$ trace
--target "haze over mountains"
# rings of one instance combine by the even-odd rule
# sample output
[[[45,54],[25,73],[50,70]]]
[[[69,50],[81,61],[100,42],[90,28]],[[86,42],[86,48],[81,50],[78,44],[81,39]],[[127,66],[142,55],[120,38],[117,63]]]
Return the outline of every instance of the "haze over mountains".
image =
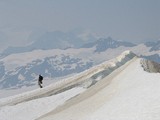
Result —
[[[42,34],[40,35],[33,34],[32,36],[37,36],[35,37],[31,37],[32,41],[32,43],[28,45],[21,47],[15,47],[11,46],[1,52],[1,56],[6,56],[15,53],[19,53],[28,52],[39,49],[45,50],[56,49],[78,48],[90,48],[96,46],[97,48],[96,52],[102,52],[110,48],[117,48],[121,46],[130,47],[137,46],[137,44],[133,44],[133,43],[120,40],[115,40],[110,37],[106,38],[99,38],[94,36],[91,32],[80,30],[72,30],[74,31],[66,32],[59,31],[49,32],[42,32]],[[160,41],[152,42],[152,40],[149,42],[142,43],[146,46],[150,48],[150,51],[156,51],[160,49]]]
[[[27,52],[38,49],[46,50],[53,49],[64,49],[72,47],[75,48],[79,48],[84,44],[88,42],[94,41],[97,39],[89,32],[78,30],[73,30],[75,31],[67,32],[58,31],[50,32],[44,32],[40,35],[35,35],[36,37],[31,38],[33,42],[30,44],[24,47],[13,47],[11,46],[6,49],[2,52],[3,57],[4,56],[14,53],[18,53]]]

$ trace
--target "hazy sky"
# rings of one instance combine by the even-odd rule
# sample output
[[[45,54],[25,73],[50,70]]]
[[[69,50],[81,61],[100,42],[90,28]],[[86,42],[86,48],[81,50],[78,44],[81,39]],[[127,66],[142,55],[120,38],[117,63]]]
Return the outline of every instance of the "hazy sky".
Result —
[[[134,42],[138,42],[148,40],[156,40],[160,39],[160,0],[0,0],[0,44],[1,50],[4,46],[11,45],[19,45],[26,44],[29,40],[31,33],[35,32],[46,31],[53,31],[58,30],[65,31],[69,31],[76,28],[81,28],[89,30],[93,32],[94,34],[107,37],[107,36],[111,36],[115,39],[119,39]]]

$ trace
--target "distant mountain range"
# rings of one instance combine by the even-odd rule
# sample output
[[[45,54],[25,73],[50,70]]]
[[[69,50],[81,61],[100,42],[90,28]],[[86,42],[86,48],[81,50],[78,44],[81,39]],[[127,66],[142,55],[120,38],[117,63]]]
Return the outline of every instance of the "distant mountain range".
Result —
[[[115,49],[113,48],[117,48],[121,46],[127,47],[131,47],[136,46],[135,44],[128,42],[122,41],[118,41],[114,40],[110,37],[106,38],[101,38],[94,42],[88,43],[82,46],[84,48],[89,48],[96,47],[95,53],[96,52],[103,52],[110,48]]]
[[[155,51],[160,50],[160,41],[156,41],[158,42],[147,42],[144,44],[148,47],[150,47],[150,51]]]
[[[18,88],[20,87],[33,85],[33,82],[37,80],[37,76],[38,74],[42,74],[45,77],[53,78],[58,77],[65,76],[74,73],[78,73],[83,71],[93,66],[93,62],[90,60],[86,60],[86,61],[80,58],[77,58],[69,55],[59,54],[61,55],[56,55],[50,56],[43,58],[38,58],[30,61],[24,64],[22,63],[18,63],[20,64],[16,66],[14,63],[13,64],[1,62],[0,67],[1,72],[0,75],[1,80],[0,83],[0,88],[7,88],[11,87]],[[14,57],[12,58],[6,58],[4,61],[11,61],[11,63],[13,58],[13,62],[15,62]],[[25,58],[25,56],[21,55],[23,56],[18,56]],[[7,66],[12,66],[12,65],[16,67],[9,67]],[[17,58],[23,60],[25,59]]]
[[[39,49],[45,50],[54,49],[60,49],[75,48],[79,48],[84,44],[86,44],[86,42],[96,41],[96,39],[92,34],[83,32],[78,33],[72,32],[65,33],[60,31],[57,31],[53,32],[46,32],[42,34],[42,35],[35,39],[33,43],[24,47],[9,47],[2,52],[1,55],[2,56],[6,56],[15,53],[19,53],[28,52]]]
[[[129,42],[113,40],[111,37],[105,38],[101,38],[96,41],[95,40],[91,40],[92,36],[89,36],[88,39],[90,39],[88,43],[84,42],[79,43],[80,38],[70,34],[65,34],[61,33],[47,33],[41,37],[40,41],[36,41],[30,45],[25,47],[11,47],[7,49],[1,54],[0,65],[0,89],[11,88],[19,88],[25,86],[30,86],[36,84],[37,77],[40,73],[46,78],[55,78],[78,73],[90,68],[104,61],[111,59],[115,57],[121,53],[126,50],[130,50],[142,57],[144,57],[153,61],[160,62],[160,41],[154,42],[149,42],[142,44],[137,45]],[[68,42],[64,44],[63,48],[61,45],[64,38]],[[71,37],[76,39],[74,43],[71,41]]]

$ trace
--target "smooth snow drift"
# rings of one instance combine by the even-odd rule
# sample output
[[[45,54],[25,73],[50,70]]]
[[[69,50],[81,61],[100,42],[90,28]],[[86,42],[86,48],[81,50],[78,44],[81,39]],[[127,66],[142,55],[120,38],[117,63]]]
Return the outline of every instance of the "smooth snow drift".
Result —
[[[22,94],[3,99],[0,99],[0,119],[7,120],[59,120],[160,120],[160,73],[151,73],[144,71],[145,62],[141,59],[137,57],[130,51],[126,51],[116,58],[112,60],[103,63],[81,73],[80,74],[64,80],[39,90],[36,90]]]
[[[72,99],[62,106],[43,116],[38,120],[96,120],[150,120],[159,120],[160,118],[160,74],[150,74],[146,72],[143,71],[143,69],[140,64],[140,59],[136,59],[130,64],[122,71],[121,72],[116,70],[116,75],[112,78],[110,78],[106,77],[97,84],[89,89],[87,91],[76,98]],[[106,82],[109,80],[108,84]]]

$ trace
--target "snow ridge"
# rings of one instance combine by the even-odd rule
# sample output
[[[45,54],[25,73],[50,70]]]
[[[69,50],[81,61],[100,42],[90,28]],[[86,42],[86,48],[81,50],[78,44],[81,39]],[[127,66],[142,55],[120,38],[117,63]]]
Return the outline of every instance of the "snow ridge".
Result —
[[[0,107],[7,105],[14,105],[22,102],[31,100],[43,97],[49,96],[60,93],[64,91],[68,90],[77,86],[81,86],[82,87],[87,88],[95,84],[98,79],[102,77],[102,78],[106,76],[121,66],[135,57],[136,57],[136,55],[130,51],[126,51],[116,58],[105,62],[90,69],[86,70],[75,76],[65,79],[62,80],[54,84],[48,86],[42,89],[39,89],[29,92],[18,95],[17,95],[2,99],[0,99]]]

